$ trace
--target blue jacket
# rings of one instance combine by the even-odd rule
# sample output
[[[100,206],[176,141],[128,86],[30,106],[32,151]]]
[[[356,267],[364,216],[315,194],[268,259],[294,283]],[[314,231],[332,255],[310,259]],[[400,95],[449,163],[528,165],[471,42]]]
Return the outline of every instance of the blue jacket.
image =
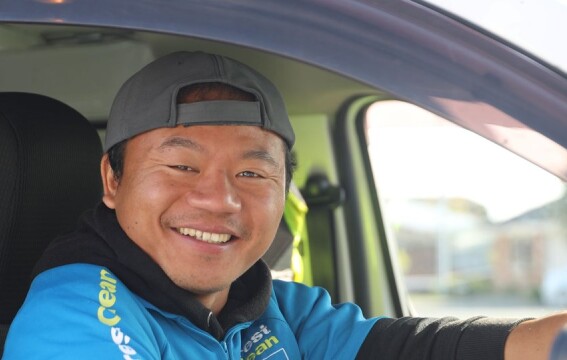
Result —
[[[222,340],[218,340],[183,317],[161,310],[130,291],[114,274],[104,267],[86,264],[73,264],[52,268],[36,277],[24,305],[10,329],[4,355],[4,359],[186,359],[353,359],[376,320],[365,320],[358,307],[351,304],[332,306],[327,292],[318,288],[311,288],[295,283],[275,281],[269,303],[262,316],[257,321],[240,323],[227,330]]]
[[[77,231],[52,242],[35,269],[35,278],[26,300],[9,331],[4,351],[4,360],[39,359],[248,359],[354,359],[415,360],[460,359],[502,360],[507,335],[519,321],[481,318],[462,320],[453,318],[431,319],[426,318],[364,319],[359,308],[354,304],[332,305],[328,294],[322,289],[272,280],[265,262],[259,261],[231,285],[226,304],[220,314],[215,315],[196,300],[192,294],[174,284],[163,271],[144,251],[131,241],[120,227],[113,211],[101,204],[84,217]]]

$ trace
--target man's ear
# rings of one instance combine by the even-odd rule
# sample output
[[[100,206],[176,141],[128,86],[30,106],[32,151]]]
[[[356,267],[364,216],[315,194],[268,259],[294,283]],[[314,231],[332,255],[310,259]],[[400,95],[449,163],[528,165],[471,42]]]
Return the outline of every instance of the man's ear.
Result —
[[[104,191],[102,200],[106,206],[112,209],[115,209],[115,199],[118,186],[119,182],[116,178],[112,169],[108,158],[108,154],[104,154],[101,160],[101,174],[103,186],[103,191]]]

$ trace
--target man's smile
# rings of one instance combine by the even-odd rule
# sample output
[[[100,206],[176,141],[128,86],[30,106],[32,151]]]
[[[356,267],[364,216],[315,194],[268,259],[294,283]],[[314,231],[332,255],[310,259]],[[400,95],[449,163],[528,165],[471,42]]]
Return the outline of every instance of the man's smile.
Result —
[[[195,238],[199,240],[211,243],[225,243],[232,238],[230,234],[215,233],[198,230],[191,228],[181,227],[176,229],[179,233],[183,235],[187,235]]]

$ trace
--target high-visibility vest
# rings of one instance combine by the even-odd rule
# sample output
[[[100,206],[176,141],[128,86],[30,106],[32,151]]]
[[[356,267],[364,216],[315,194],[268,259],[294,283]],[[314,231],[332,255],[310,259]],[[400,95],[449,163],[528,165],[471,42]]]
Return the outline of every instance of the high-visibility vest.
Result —
[[[296,185],[292,181],[285,205],[283,217],[293,237],[293,244],[291,260],[291,267],[293,274],[293,280],[308,285],[313,285],[310,253],[309,249],[308,234],[306,223],[306,215],[308,211],[307,205]]]

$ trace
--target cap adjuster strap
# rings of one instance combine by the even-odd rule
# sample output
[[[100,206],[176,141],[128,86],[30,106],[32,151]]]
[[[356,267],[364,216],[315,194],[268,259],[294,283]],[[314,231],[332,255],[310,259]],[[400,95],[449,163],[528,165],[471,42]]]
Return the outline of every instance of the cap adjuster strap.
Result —
[[[262,126],[263,124],[260,103],[256,101],[217,100],[211,101],[204,101],[186,104],[178,104],[177,109],[176,124],[192,125],[199,124],[244,124]]]

